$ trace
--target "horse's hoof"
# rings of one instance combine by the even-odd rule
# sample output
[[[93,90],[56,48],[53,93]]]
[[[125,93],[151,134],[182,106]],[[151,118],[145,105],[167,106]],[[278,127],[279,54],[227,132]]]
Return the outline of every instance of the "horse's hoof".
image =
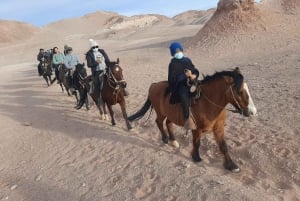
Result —
[[[226,164],[224,164],[225,169],[226,169],[234,173],[239,173],[240,172],[240,168],[233,162],[231,162],[233,161],[229,162]]]
[[[201,162],[202,161],[201,157],[197,154],[192,154],[193,161],[196,162]]]
[[[105,114],[101,115],[100,119],[103,120],[105,120],[105,115],[103,115]]]
[[[162,137],[162,140],[164,144],[168,144],[169,140],[169,138],[167,137]]]
[[[230,170],[234,173],[239,173],[241,171],[240,168],[235,168],[237,169]]]
[[[104,120],[109,121],[109,117],[106,113],[105,118],[106,119]],[[116,126],[116,123],[115,124]]]
[[[179,143],[175,140],[171,141],[170,140],[170,145],[174,147],[175,148],[179,148]]]

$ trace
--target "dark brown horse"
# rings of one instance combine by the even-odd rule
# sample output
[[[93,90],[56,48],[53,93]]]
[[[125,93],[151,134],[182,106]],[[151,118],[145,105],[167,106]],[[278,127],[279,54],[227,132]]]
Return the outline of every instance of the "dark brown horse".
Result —
[[[52,63],[50,57],[43,57],[39,65],[40,65],[41,73],[41,74],[45,80],[47,84],[48,88],[55,80],[54,78],[53,81],[51,77],[52,73]]]
[[[225,107],[229,103],[235,107],[241,114],[247,116],[256,114],[256,109],[254,105],[247,86],[243,79],[243,76],[237,67],[235,70],[218,72],[211,76],[206,76],[197,87],[197,91],[201,92],[201,96],[193,100],[191,104],[191,113],[197,128],[192,130],[193,138],[193,149],[191,154],[194,161],[199,162],[202,160],[199,153],[200,143],[200,138],[207,132],[213,132],[216,141],[225,159],[224,166],[227,169],[233,172],[239,172],[240,170],[236,164],[232,160],[228,152],[227,146],[224,137],[224,129],[226,117],[226,111]],[[162,82],[154,83],[150,86],[148,98],[143,107],[136,113],[128,118],[131,121],[141,118],[152,105],[157,114],[156,123],[162,135],[162,141],[167,144],[170,139],[172,145],[178,147],[179,145],[175,138],[173,131],[173,123],[183,127],[184,121],[180,104],[169,104],[170,94],[168,91],[168,83],[164,81]],[[166,118],[167,135],[163,127],[163,122]]]
[[[132,127],[127,119],[126,105],[124,96],[125,94],[125,89],[127,84],[123,76],[123,71],[120,65],[119,64],[119,60],[118,58],[116,62],[110,62],[107,71],[104,75],[104,79],[103,86],[101,93],[104,104],[101,107],[98,103],[99,95],[99,93],[94,93],[90,94],[90,95],[96,104],[99,110],[100,114],[102,120],[109,120],[107,114],[105,105],[107,106],[110,114],[111,120],[112,125],[116,125],[114,114],[112,107],[114,105],[118,103],[120,105],[122,112],[124,118],[126,123],[127,128],[129,131]],[[88,77],[86,80],[86,92],[90,90],[90,86],[92,78]],[[86,95],[82,98],[81,99],[81,105],[83,102],[87,97],[87,92]]]

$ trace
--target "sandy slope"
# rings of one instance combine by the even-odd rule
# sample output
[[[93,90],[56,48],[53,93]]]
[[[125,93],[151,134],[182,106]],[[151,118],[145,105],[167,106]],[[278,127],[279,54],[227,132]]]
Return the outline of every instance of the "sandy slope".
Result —
[[[210,74],[217,70],[222,70],[239,65],[248,83],[258,110],[258,116],[250,119],[229,112],[226,127],[226,137],[232,157],[242,169],[240,174],[232,174],[222,168],[222,157],[211,134],[207,134],[202,140],[201,154],[204,161],[198,164],[192,162],[190,155],[191,147],[191,136],[185,137],[183,129],[176,127],[177,138],[181,146],[178,150],[162,144],[155,122],[155,113],[150,117],[149,121],[142,120],[133,124],[135,129],[128,133],[119,108],[115,106],[117,126],[112,127],[109,122],[100,121],[95,105],[90,111],[73,109],[75,99],[62,93],[56,84],[48,88],[42,78],[37,76],[35,57],[39,47],[62,46],[66,43],[72,45],[83,61],[88,45],[88,38],[92,36],[98,39],[99,44],[106,49],[112,59],[120,58],[130,95],[126,100],[128,113],[132,113],[140,108],[145,99],[150,83],[166,79],[168,62],[170,58],[168,47],[171,40],[188,40],[199,32],[199,25],[174,26],[174,22],[164,21],[163,23],[136,29],[129,28],[108,36],[106,30],[96,31],[91,34],[83,33],[76,37],[62,37],[58,42],[54,36],[42,40],[42,36],[37,36],[35,40],[12,44],[7,48],[0,48],[2,76],[0,83],[0,161],[0,200],[49,201],[149,200],[154,201],[213,200],[277,200],[298,201],[300,196],[300,157],[299,150],[300,134],[299,117],[300,81],[299,30],[292,24],[267,24],[266,37],[256,35],[252,39],[246,35],[235,48],[229,48],[227,43],[208,47],[212,49],[223,49],[223,53],[217,52],[210,57],[204,54],[200,46],[193,47],[187,52],[202,73]],[[13,60],[9,59],[17,47],[25,53]],[[276,17],[295,23],[296,19],[277,13]],[[290,30],[290,35],[282,36]],[[254,50],[248,52],[248,46]]]

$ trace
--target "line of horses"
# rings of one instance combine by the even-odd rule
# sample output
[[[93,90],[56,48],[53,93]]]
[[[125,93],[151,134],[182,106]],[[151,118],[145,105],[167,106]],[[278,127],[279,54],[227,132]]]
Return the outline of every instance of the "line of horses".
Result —
[[[257,111],[250,94],[249,89],[239,68],[232,69],[234,70],[217,72],[215,74],[205,76],[202,80],[197,82],[195,95],[192,99],[191,107],[190,108],[192,116],[197,128],[192,130],[193,142],[193,148],[191,153],[192,159],[196,162],[202,161],[199,151],[201,137],[208,132],[212,132],[218,145],[220,150],[224,157],[224,168],[233,172],[239,172],[240,168],[234,163],[229,154],[227,145],[224,136],[224,130],[226,118],[226,106],[230,104],[241,114],[247,117],[256,115]],[[179,144],[176,140],[173,129],[175,124],[179,126],[184,126],[184,119],[182,115],[182,107],[178,104],[170,104],[170,95],[167,81],[163,81],[156,83],[152,83],[149,89],[149,93],[146,101],[140,110],[128,117],[126,110],[125,95],[124,90],[127,84],[123,76],[123,70],[119,64],[119,58],[116,62],[111,62],[105,75],[102,92],[102,96],[104,103],[101,108],[98,104],[98,100],[99,94],[89,94],[92,77],[87,75],[84,64],[77,64],[74,76],[74,84],[80,95],[78,99],[76,109],[80,109],[85,104],[88,110],[88,95],[90,95],[97,106],[103,120],[107,119],[106,105],[109,111],[112,125],[116,125],[112,106],[118,103],[120,105],[125,122],[128,130],[132,129],[130,122],[138,120],[144,116],[149,109],[156,111],[156,124],[160,131],[163,143],[172,145],[179,148]],[[62,91],[64,91],[63,85],[68,92],[66,78],[66,73],[62,65],[59,75]],[[164,129],[164,122],[165,122],[167,130]]]

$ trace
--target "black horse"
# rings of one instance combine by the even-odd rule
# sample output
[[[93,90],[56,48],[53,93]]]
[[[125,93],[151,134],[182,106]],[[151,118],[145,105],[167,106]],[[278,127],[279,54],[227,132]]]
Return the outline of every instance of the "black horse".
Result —
[[[80,98],[84,92],[84,88],[83,81],[87,76],[86,68],[83,66],[85,65],[84,63],[80,64],[81,63],[77,64],[75,70],[73,74],[72,82],[72,86],[74,89],[74,91],[70,91],[71,85],[70,87],[70,83],[68,80],[68,75],[69,73],[67,68],[63,64],[59,66],[59,81],[62,91],[63,93],[64,91],[64,87],[70,97],[72,95],[74,95],[76,97],[76,101],[77,105],[75,107],[78,109],[80,109],[76,107],[78,107]],[[87,98],[84,103],[85,103],[86,109],[89,110],[89,102]]]
[[[54,78],[52,81],[51,77],[52,73],[52,63],[50,58],[48,57],[43,57],[41,60],[40,64],[39,65],[40,71],[40,75],[41,77],[42,75],[45,80],[48,86],[50,86],[55,80]]]

